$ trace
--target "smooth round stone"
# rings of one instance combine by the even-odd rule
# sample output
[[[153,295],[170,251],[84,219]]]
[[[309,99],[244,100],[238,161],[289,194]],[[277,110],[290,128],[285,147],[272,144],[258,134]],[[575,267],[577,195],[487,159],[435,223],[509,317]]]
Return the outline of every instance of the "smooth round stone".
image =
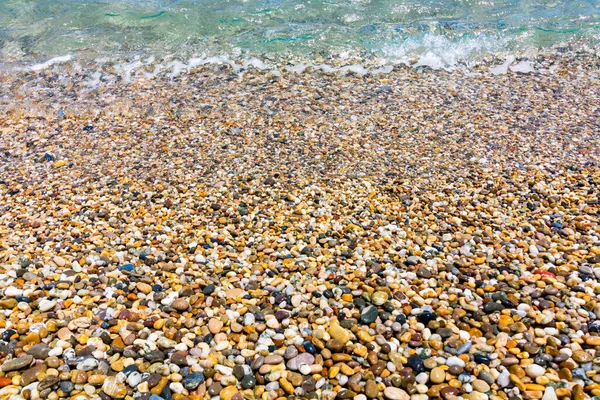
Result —
[[[216,318],[211,318],[208,323],[208,327],[210,332],[214,335],[215,335],[220,332],[223,326],[223,322],[220,320]]]
[[[262,356],[257,356],[251,363],[251,368],[254,370],[258,370],[263,366],[265,362],[265,358]]]
[[[306,340],[303,344],[304,349],[309,353],[311,354],[315,354],[317,353],[317,349],[315,345],[311,342],[307,341]]]
[[[480,379],[477,379],[471,383],[473,389],[479,392],[484,393],[488,392],[490,390],[490,386],[484,381]]]
[[[479,364],[483,364],[488,365],[491,363],[491,359],[488,356],[480,354],[475,354],[474,357],[474,361]]]
[[[458,376],[464,372],[464,368],[460,366],[456,365],[453,365],[448,368],[448,373],[450,373],[452,375]]]
[[[31,355],[32,356],[36,359],[42,359],[42,360],[47,358],[51,350],[51,349],[47,344],[43,343],[40,343],[33,346],[28,350],[27,354]]]
[[[122,398],[126,396],[127,390],[125,384],[119,381],[114,377],[108,377],[104,382],[102,386],[102,390],[109,396],[113,398]]]
[[[472,345],[472,342],[468,341],[467,341],[457,350],[457,354],[463,354],[469,351]]]
[[[282,321],[290,317],[290,313],[288,311],[282,310],[278,310],[275,314],[276,319],[281,322]]]
[[[427,279],[431,278],[433,275],[433,273],[429,270],[423,266],[420,266],[417,271],[417,275],[420,277]]]
[[[210,296],[216,289],[215,285],[213,284],[208,284],[202,291],[202,293],[207,296]]]
[[[447,359],[446,363],[449,367],[456,366],[465,368],[465,363],[462,359],[454,356]]]
[[[417,320],[425,325],[426,325],[431,321],[435,320],[437,317],[435,314],[429,311],[424,311],[417,315]]]
[[[267,364],[273,365],[280,364],[282,361],[283,363],[283,357],[279,355],[275,354],[273,354],[266,356],[264,359],[264,363]]]
[[[581,350],[577,350],[573,352],[572,357],[577,363],[586,363],[590,362],[594,359],[593,358],[588,352]]]
[[[142,375],[139,372],[135,371],[131,373],[130,373],[127,379],[127,384],[128,382],[129,386],[135,388],[140,383],[142,379]]]
[[[426,384],[429,379],[429,375],[426,373],[425,372],[418,374],[415,378],[416,382],[423,385]]]
[[[347,330],[340,326],[336,324],[334,324],[328,329],[328,333],[329,333],[332,339],[342,343],[342,345],[344,345],[349,341],[351,337],[351,333]]]
[[[41,312],[46,312],[52,309],[57,304],[56,301],[52,300],[44,299],[38,303],[38,307]]]
[[[384,391],[384,397],[389,400],[410,400],[410,396],[403,390],[399,388],[393,387],[387,387]]]
[[[434,383],[438,384],[444,382],[446,373],[441,367],[437,367],[430,371],[430,380]]]
[[[368,324],[374,323],[378,316],[378,312],[376,307],[374,306],[370,306],[365,308],[361,314],[360,321],[364,324]]]
[[[233,367],[233,374],[236,378],[236,379],[240,380],[244,377],[245,373],[244,369],[241,365],[237,365]]]
[[[295,387],[301,386],[303,382],[303,377],[301,374],[294,372],[288,371],[287,378],[290,383]]]
[[[253,389],[257,382],[255,377],[251,375],[247,375],[243,377],[241,381],[241,384],[244,389]]]
[[[297,371],[300,367],[300,366],[304,364],[309,366],[313,364],[315,360],[315,357],[311,354],[306,352],[300,354],[286,363],[287,368],[293,371]]]
[[[488,385],[492,385],[494,383],[494,379],[492,375],[486,371],[480,371],[479,375],[478,376],[479,379],[485,381]]]
[[[578,384],[576,384],[573,386],[572,393],[572,399],[575,400],[581,400],[585,399],[585,396],[584,391],[582,386]]]
[[[458,395],[459,392],[458,389],[450,386],[446,386],[440,390],[440,395],[444,398],[446,399],[451,398]]]
[[[297,356],[298,355],[298,351],[296,347],[292,346],[288,346],[285,351],[284,354],[284,358],[287,360],[291,359]]]
[[[306,375],[310,374],[312,370],[310,366],[306,364],[302,364],[299,369],[300,373],[304,375]]]
[[[558,398],[555,389],[551,386],[547,386],[544,392],[544,394],[542,398],[542,400],[558,400]]]
[[[207,390],[208,392],[211,396],[215,396],[219,395],[219,394],[223,388],[219,382],[214,382],[209,386]]]
[[[425,371],[425,368],[423,360],[419,355],[414,355],[408,358],[408,366],[412,368],[417,374]]]
[[[440,328],[435,332],[439,335],[444,339],[448,338],[453,335],[453,333],[452,329],[448,328]]]
[[[498,376],[497,381],[498,385],[502,388],[503,388],[509,385],[510,381],[510,373],[507,371],[509,370],[505,370]]]
[[[373,399],[377,398],[378,397],[380,392],[378,386],[374,380],[367,380],[366,384],[365,385],[365,394],[368,398]]]
[[[339,340],[334,339],[330,339],[332,340],[327,341],[326,345],[327,349],[331,350],[334,353],[338,353],[342,352],[345,348],[345,344]]]
[[[389,297],[387,293],[382,291],[376,291],[371,297],[371,299],[372,303],[378,306],[380,306],[384,304],[388,299],[388,297]]]
[[[195,389],[201,384],[204,382],[204,375],[200,372],[194,372],[185,376],[183,379],[183,385],[187,390],[191,390]]]
[[[532,378],[536,378],[545,374],[545,369],[542,367],[538,365],[534,364],[531,364],[527,366],[525,371],[528,376]]]
[[[337,399],[341,399],[341,400],[354,398],[356,395],[356,393],[350,390],[346,389],[342,389],[341,391],[337,393],[336,398]]]
[[[61,381],[60,385],[60,389],[64,392],[68,394],[72,392],[74,389],[74,384],[70,381]]]
[[[57,368],[61,363],[61,362],[59,358],[54,356],[49,356],[51,357],[46,358],[45,363],[46,361],[47,366],[51,368]]]
[[[221,390],[219,395],[221,400],[233,400],[234,396],[239,393],[238,389],[234,386],[230,386]]]

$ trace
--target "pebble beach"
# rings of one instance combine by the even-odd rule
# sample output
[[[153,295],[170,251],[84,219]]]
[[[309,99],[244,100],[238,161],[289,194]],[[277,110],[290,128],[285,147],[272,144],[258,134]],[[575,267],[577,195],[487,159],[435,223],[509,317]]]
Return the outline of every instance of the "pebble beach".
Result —
[[[547,72],[488,74],[488,68],[449,72],[399,67],[387,74],[328,73],[309,69],[301,73],[249,70],[240,75],[226,65],[206,65],[175,78],[161,77],[87,87],[90,78],[63,66],[2,76],[0,91],[0,399],[254,400],[297,399],[411,400],[600,399],[600,85],[597,56],[573,54],[538,59]]]

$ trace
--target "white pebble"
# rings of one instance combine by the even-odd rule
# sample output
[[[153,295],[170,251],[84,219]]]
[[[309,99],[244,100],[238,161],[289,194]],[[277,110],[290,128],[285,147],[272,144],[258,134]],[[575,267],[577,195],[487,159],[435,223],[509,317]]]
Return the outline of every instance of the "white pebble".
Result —
[[[526,374],[532,378],[536,378],[545,374],[545,368],[536,364],[531,364],[526,367]]]
[[[415,379],[418,384],[424,384],[428,382],[429,377],[427,373],[422,372],[417,375]]]
[[[447,359],[446,364],[449,367],[456,366],[460,367],[464,367],[465,366],[465,362],[461,359],[457,357],[454,356]]]
[[[170,389],[174,392],[179,394],[183,393],[183,392],[185,389],[181,383],[179,382],[172,382],[169,386]]]

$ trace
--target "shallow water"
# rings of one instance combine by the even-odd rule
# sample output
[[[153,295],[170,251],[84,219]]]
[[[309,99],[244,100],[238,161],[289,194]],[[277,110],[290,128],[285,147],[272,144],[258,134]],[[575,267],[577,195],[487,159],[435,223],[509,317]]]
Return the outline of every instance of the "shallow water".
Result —
[[[571,42],[585,43],[592,48],[600,43],[600,0],[594,0],[333,0],[163,0],[5,0],[0,3],[0,61],[7,63],[21,63],[46,60],[58,56],[114,57],[120,55],[161,56],[172,55],[183,60],[192,56],[225,55],[234,58],[258,58],[262,60],[285,58],[313,60],[316,56],[354,59],[374,56],[392,62],[415,60],[445,66],[471,63],[488,54],[525,53],[531,54],[548,47]]]

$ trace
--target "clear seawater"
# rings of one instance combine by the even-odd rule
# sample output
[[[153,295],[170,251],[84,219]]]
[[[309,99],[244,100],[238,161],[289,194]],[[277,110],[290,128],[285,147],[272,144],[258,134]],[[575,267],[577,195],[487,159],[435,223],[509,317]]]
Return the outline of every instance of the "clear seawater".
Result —
[[[582,43],[592,49],[600,44],[600,0],[0,0],[0,64],[38,62],[59,56],[103,58],[135,55],[180,58],[215,55],[222,55],[236,59],[272,60],[285,58],[313,60],[332,58],[362,59],[370,57],[397,62],[430,57],[448,65],[471,62],[489,54],[532,53],[571,43]]]

